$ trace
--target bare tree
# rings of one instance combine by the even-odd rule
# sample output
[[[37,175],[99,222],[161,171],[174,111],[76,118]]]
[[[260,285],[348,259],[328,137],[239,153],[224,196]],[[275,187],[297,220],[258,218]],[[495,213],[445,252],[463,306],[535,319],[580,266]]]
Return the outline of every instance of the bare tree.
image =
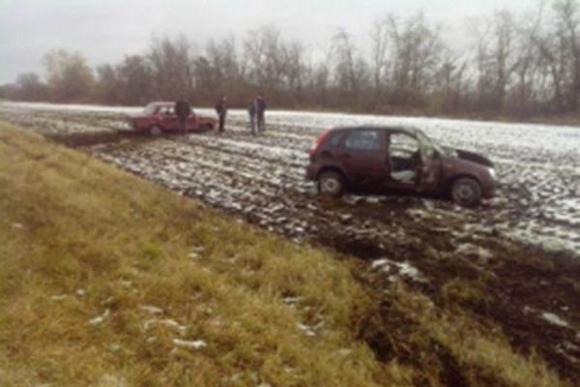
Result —
[[[390,39],[392,48],[391,53],[392,68],[391,81],[393,85],[393,91],[391,97],[392,102],[399,105],[414,107],[424,106],[432,84],[432,80],[441,60],[441,54],[444,50],[444,45],[441,39],[439,26],[431,27],[421,12],[401,22],[396,16],[391,15],[387,18]]]
[[[565,67],[566,83],[566,98],[567,108],[573,111],[578,111],[580,92],[580,38],[579,34],[580,22],[580,16],[578,3],[574,0],[559,0],[554,3],[555,19],[557,30],[557,34],[561,50],[560,57],[562,62],[562,67]]]
[[[20,100],[29,101],[42,101],[48,99],[48,86],[41,81],[39,76],[35,73],[25,73],[19,75],[16,82],[17,92],[15,93],[15,97]]]
[[[205,75],[196,76],[198,92],[204,95],[211,95],[212,100],[216,98],[217,94],[228,94],[231,101],[239,103],[243,100],[243,89],[245,88],[244,75],[245,69],[240,61],[236,41],[232,36],[217,43],[212,40],[209,41],[205,51],[205,57],[196,62],[196,73],[205,72]],[[210,77],[204,80],[202,76]],[[200,90],[201,86],[205,89]]]
[[[183,35],[173,40],[166,37],[162,39],[154,39],[150,48],[148,58],[151,64],[153,78],[158,95],[160,98],[175,100],[179,98],[190,98],[194,96],[194,61],[192,52],[193,46]]]
[[[99,102],[110,104],[117,104],[121,102],[121,95],[123,91],[122,87],[119,82],[115,69],[112,65],[106,64],[96,68],[97,77],[94,91]]]
[[[247,38],[244,43],[245,53],[249,68],[248,74],[250,81],[254,86],[268,90],[275,91],[280,83],[282,62],[280,42],[280,34],[278,30],[270,25],[257,30],[250,31]]]
[[[154,78],[153,71],[150,64],[146,58],[140,55],[125,56],[125,58],[122,64],[117,67],[117,80],[121,88],[121,103],[126,104],[137,104],[141,105],[146,103],[156,96],[154,89]]]
[[[357,72],[356,64],[357,66],[356,49],[349,34],[342,28],[333,36],[332,49],[335,67],[334,72],[335,81],[339,92],[341,105],[346,105],[346,100],[357,102],[359,96],[360,84],[359,85],[360,76]]]
[[[372,73],[374,94],[374,101],[375,110],[383,95],[383,83],[387,75],[388,63],[388,58],[389,26],[388,18],[383,17],[381,18],[377,18],[373,23],[370,35],[371,41],[371,61],[370,65]]]
[[[70,53],[63,49],[59,49],[50,52],[45,55],[43,60],[47,73],[48,83],[53,99],[60,102],[68,102],[89,100],[91,96],[94,84],[93,72],[86,62],[83,56],[79,53]]]
[[[443,56],[440,66],[433,76],[433,90],[430,98],[430,110],[434,112],[442,112],[448,114],[455,114],[462,110],[468,110],[468,104],[466,98],[468,86],[468,81],[465,76],[468,66],[468,60],[448,51]]]
[[[195,42],[184,37],[153,39],[148,50],[140,55],[127,56],[119,65],[106,64],[96,68],[96,83],[91,69],[80,54],[57,49],[44,56],[47,79],[47,86],[34,74],[22,74],[15,84],[2,86],[3,97],[33,100],[47,92],[50,99],[61,102],[94,100],[116,104],[143,104],[153,99],[187,98],[197,104],[213,104],[218,94],[227,94],[233,106],[243,106],[259,92],[264,93],[272,104],[289,107],[336,108],[361,111],[400,112],[409,111],[452,114],[510,114],[528,118],[530,114],[577,112],[580,107],[580,13],[578,0],[553,0],[552,7],[540,7],[534,17],[517,17],[505,10],[495,11],[475,27],[473,52],[451,52],[441,37],[441,26],[432,23],[420,12],[405,18],[389,15],[375,19],[370,30],[370,51],[364,58],[353,37],[340,28],[327,46],[314,52],[300,42],[286,40],[274,26],[266,26],[250,31],[239,45],[232,36],[218,41],[210,40],[199,52]]]

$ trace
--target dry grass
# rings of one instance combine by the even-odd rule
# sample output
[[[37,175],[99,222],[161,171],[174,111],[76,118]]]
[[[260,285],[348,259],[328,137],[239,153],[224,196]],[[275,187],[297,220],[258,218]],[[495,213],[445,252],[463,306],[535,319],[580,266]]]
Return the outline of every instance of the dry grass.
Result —
[[[370,300],[351,276],[348,265],[319,250],[302,248],[213,213],[159,187],[119,171],[79,153],[58,147],[7,125],[0,126],[0,368],[0,385],[16,386],[49,383],[54,386],[119,385],[167,386],[174,385],[233,385],[318,386],[335,385],[364,386],[404,384],[410,370],[395,363],[385,365],[376,362],[368,346],[353,339],[352,320]],[[203,340],[206,346],[198,349],[176,345],[175,339],[187,341]]]
[[[0,122],[0,386],[261,386],[329,386],[454,385],[444,369],[451,364],[467,385],[554,386],[565,385],[538,360],[517,355],[497,332],[482,327],[461,313],[437,310],[422,296],[395,285],[388,296],[388,313],[376,310],[376,300],[351,276],[355,266],[347,259],[337,259],[332,253],[293,244],[212,212],[188,200],[76,152],[47,143],[40,138]],[[392,356],[380,363],[365,341],[376,328],[385,330],[377,346],[389,346]],[[448,287],[449,300],[469,300],[479,294],[470,292],[466,284],[458,283]]]

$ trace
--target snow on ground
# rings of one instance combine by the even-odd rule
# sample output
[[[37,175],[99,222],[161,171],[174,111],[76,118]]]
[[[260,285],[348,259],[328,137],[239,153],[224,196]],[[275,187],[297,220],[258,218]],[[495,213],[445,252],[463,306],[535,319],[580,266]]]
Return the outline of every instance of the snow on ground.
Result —
[[[497,284],[508,302],[496,305],[506,314],[508,323],[526,332],[526,337],[540,337],[537,343],[548,346],[576,365],[580,336],[577,330],[577,311],[574,291],[566,285],[573,282],[574,273],[555,273],[522,265],[513,270],[498,263],[513,251],[506,247],[523,246],[505,242],[507,236],[532,244],[580,254],[580,129],[573,127],[501,123],[429,118],[267,111],[267,133],[255,137],[249,134],[245,110],[230,110],[226,134],[212,133],[154,137],[131,135],[125,115],[140,112],[140,107],[0,103],[0,119],[9,121],[57,140],[74,139],[70,144],[98,158],[214,207],[244,219],[265,229],[284,235],[297,242],[310,238],[368,260],[370,270],[388,283],[402,280],[426,288],[440,281],[440,276],[469,277],[472,269],[482,270],[492,278],[510,278]],[[476,151],[488,156],[495,164],[500,183],[496,197],[473,209],[465,209],[445,200],[392,195],[367,197],[348,195],[339,200],[327,200],[316,195],[314,185],[304,180],[309,148],[323,130],[343,125],[415,125],[445,145]],[[212,345],[197,337],[187,338],[187,327],[166,315],[167,311],[152,305],[142,305],[143,323],[142,330],[147,343],[154,344],[158,339],[155,330],[163,329],[172,333],[174,350],[199,350]],[[296,326],[306,336],[316,337],[324,324],[324,319],[318,315]],[[96,326],[110,322],[109,309],[95,311],[88,324]],[[189,258],[195,260],[203,256],[203,248],[192,246]],[[304,301],[299,298],[287,297],[282,302],[296,308]],[[73,295],[51,295],[51,301],[58,302]],[[210,109],[196,109],[197,113],[215,115]],[[543,339],[547,331],[554,335],[551,342]],[[530,330],[521,324],[533,319]],[[531,255],[554,256],[530,250]],[[14,229],[25,227],[14,222]]]
[[[263,227],[300,239],[312,233],[338,229],[345,238],[363,238],[380,244],[399,239],[410,231],[390,218],[394,210],[392,206],[386,209],[381,204],[403,201],[406,216],[419,222],[440,221],[430,226],[460,239],[462,235],[488,233],[493,230],[527,242],[558,250],[580,251],[580,129],[575,127],[474,121],[431,118],[276,111],[268,111],[266,118],[268,129],[265,135],[254,137],[248,134],[246,111],[230,110],[228,117],[228,131],[223,137],[212,134],[165,137],[143,141],[124,141],[90,145],[89,152],[128,170],[200,199],[207,203],[251,218]],[[320,203],[313,193],[313,186],[303,180],[308,150],[318,135],[327,128],[347,125],[408,125],[420,127],[430,136],[445,145],[479,152],[489,157],[495,164],[500,183],[496,198],[486,202],[482,208],[474,210],[463,209],[442,200],[414,199],[409,203],[398,197],[344,197],[341,206],[329,209]],[[142,107],[114,107],[83,105],[28,104],[0,102],[0,117],[46,134],[118,131],[128,128],[123,115],[141,111]],[[385,219],[360,214],[385,210]],[[210,109],[194,109],[201,114],[214,114]],[[445,226],[446,219],[454,219],[453,227]]]

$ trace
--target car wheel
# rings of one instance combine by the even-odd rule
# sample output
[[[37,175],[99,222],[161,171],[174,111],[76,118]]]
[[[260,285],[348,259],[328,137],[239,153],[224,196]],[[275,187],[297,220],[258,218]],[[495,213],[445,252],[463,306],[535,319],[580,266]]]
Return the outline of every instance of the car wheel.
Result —
[[[319,177],[318,182],[318,189],[321,194],[323,194],[337,197],[342,195],[344,191],[344,180],[341,174],[337,172],[333,171],[327,171],[322,173]]]
[[[479,182],[472,178],[467,177],[463,177],[458,179],[453,182],[451,189],[451,196],[454,201],[459,204],[465,206],[473,206],[479,203],[481,199],[482,194],[481,189]]]
[[[205,132],[213,130],[213,125],[211,124],[204,124],[200,126],[200,130],[201,132]]]
[[[156,136],[157,136],[161,135],[163,130],[162,129],[160,126],[156,125],[155,125],[151,127],[149,131],[151,135]]]

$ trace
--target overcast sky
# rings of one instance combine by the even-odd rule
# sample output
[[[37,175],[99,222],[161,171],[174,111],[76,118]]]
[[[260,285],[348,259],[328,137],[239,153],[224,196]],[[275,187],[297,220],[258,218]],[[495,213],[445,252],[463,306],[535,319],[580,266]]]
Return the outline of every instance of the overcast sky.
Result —
[[[19,73],[33,71],[43,74],[41,59],[43,54],[54,47],[82,52],[92,66],[120,62],[126,54],[143,53],[153,36],[176,36],[180,33],[193,40],[203,43],[210,38],[218,39],[232,35],[242,40],[248,30],[270,25],[277,26],[285,39],[298,39],[313,51],[326,47],[332,35],[341,26],[354,36],[359,45],[364,46],[373,20],[380,15],[391,13],[403,16],[422,10],[429,20],[443,23],[448,26],[446,40],[455,39],[459,42],[466,32],[465,19],[492,13],[494,9],[507,8],[517,12],[535,7],[539,0],[169,0],[0,0],[0,84],[13,81]]]

